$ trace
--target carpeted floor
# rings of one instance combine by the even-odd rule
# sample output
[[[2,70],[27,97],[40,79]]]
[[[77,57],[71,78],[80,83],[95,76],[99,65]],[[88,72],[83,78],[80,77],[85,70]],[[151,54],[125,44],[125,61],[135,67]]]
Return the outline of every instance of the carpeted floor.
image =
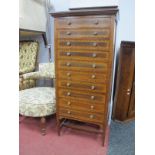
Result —
[[[134,121],[130,121],[132,122],[124,123],[112,122],[110,128],[110,133],[109,146],[108,155],[135,155],[135,123]]]
[[[61,132],[61,136],[58,136],[57,134],[55,118],[49,118],[47,124],[47,135],[43,136],[40,134],[39,121],[38,119],[31,118],[27,118],[20,123],[19,129],[20,133],[19,134],[20,138],[19,143],[20,141],[19,149],[20,155],[107,155],[108,145],[109,129],[107,129],[106,140],[105,145],[106,146],[102,147],[101,135],[93,134],[94,133],[81,132],[74,130],[63,128]]]

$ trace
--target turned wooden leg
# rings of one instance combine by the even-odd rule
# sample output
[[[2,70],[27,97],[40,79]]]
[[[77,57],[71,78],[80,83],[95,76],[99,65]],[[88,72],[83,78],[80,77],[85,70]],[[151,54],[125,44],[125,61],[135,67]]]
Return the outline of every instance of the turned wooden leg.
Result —
[[[46,121],[45,117],[41,117],[41,131],[42,135],[46,135]]]

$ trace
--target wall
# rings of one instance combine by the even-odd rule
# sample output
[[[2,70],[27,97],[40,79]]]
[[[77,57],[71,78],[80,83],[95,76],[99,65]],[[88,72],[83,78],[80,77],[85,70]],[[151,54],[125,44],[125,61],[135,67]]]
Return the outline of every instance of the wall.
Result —
[[[25,29],[35,30],[40,31],[46,31],[46,5],[45,0],[19,0],[19,27]]]

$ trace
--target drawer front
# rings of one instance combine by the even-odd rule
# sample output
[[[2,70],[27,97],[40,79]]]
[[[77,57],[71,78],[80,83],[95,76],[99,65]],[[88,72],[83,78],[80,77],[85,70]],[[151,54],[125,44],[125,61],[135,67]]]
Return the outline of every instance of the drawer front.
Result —
[[[74,60],[72,59],[79,60],[86,60],[95,62],[96,61],[108,62],[110,57],[110,53],[108,52],[98,51],[94,51],[88,50],[90,51],[78,50],[67,50],[63,49],[65,50],[58,50],[58,56],[59,58],[65,60],[63,59]]]
[[[72,38],[77,39],[85,39],[90,38],[95,39],[99,39],[101,40],[105,38],[109,38],[110,36],[110,29],[108,28],[106,29],[86,29],[82,30],[84,29],[80,29],[74,30],[76,29],[59,30],[58,33],[58,38],[63,39],[69,38],[72,39]]]
[[[74,61],[68,60],[68,61],[66,60],[62,61],[64,60],[59,60],[58,63],[58,69],[66,70],[71,71],[79,71],[94,72],[107,72],[108,68],[108,64],[106,63],[102,63],[94,62],[96,63],[91,62]]]
[[[58,49],[65,49],[69,50],[68,49],[72,50],[77,49],[94,50],[109,51],[110,49],[110,43],[109,39],[106,38],[103,40],[104,39],[100,40],[89,40],[91,39],[85,40],[72,40],[70,39],[66,40],[68,39],[64,40],[60,39],[58,41]]]
[[[104,94],[100,94],[89,92],[81,91],[77,91],[69,89],[60,89],[59,87],[58,93],[58,97],[63,97],[67,99],[76,99],[74,100],[79,99],[80,101],[80,99],[82,100],[91,101],[95,103],[96,102],[105,103],[105,96]]]
[[[88,122],[103,123],[104,119],[104,115],[96,113],[88,112],[86,112],[75,110],[63,108],[59,108],[59,114],[60,112],[59,116],[61,116],[67,118],[84,121]]]
[[[111,22],[111,18],[110,17],[96,16],[82,16],[80,17],[64,17],[57,19],[55,19],[56,27],[57,29],[72,28],[102,28],[109,27]]]
[[[95,112],[104,113],[105,111],[105,104],[95,103],[91,102],[87,102],[78,100],[68,100],[64,98],[63,98],[59,99],[59,100],[58,104],[60,108],[65,108],[75,110],[84,111],[91,112]]]
[[[70,80],[73,81],[78,82],[79,80],[85,82],[100,83],[106,83],[107,81],[107,75],[105,74],[87,73],[85,71],[84,73],[80,72],[70,71],[65,71],[59,70],[58,73],[58,79],[66,80]]]
[[[58,87],[70,89],[79,90],[88,91],[102,93],[106,93],[106,84],[94,84],[83,82],[78,81],[80,82],[69,81],[71,80],[65,81],[59,80],[58,83]]]

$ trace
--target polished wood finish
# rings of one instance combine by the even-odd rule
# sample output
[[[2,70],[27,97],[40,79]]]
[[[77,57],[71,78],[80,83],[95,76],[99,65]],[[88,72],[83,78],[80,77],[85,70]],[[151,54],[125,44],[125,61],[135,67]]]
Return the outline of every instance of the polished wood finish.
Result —
[[[105,131],[107,126],[108,114],[108,104],[110,100],[111,92],[111,83],[113,67],[114,48],[115,38],[115,32],[116,16],[117,9],[115,8],[111,9],[105,9],[85,10],[54,13],[52,14],[55,18],[55,50],[56,90],[57,112],[57,122],[58,132],[59,136],[61,127],[65,125],[64,121],[69,120],[80,121],[86,123],[90,123],[98,126],[98,130],[94,129],[95,132],[102,133],[102,141],[104,146]],[[77,127],[77,125],[69,125],[68,123],[67,127],[82,129],[86,130],[82,127]]]
[[[135,62],[135,43],[133,42],[127,42],[123,41],[121,44],[121,48],[120,51],[118,69],[117,76],[117,80],[114,103],[113,116],[113,117],[115,120],[124,121],[134,119],[135,115],[135,86],[134,82]]]

